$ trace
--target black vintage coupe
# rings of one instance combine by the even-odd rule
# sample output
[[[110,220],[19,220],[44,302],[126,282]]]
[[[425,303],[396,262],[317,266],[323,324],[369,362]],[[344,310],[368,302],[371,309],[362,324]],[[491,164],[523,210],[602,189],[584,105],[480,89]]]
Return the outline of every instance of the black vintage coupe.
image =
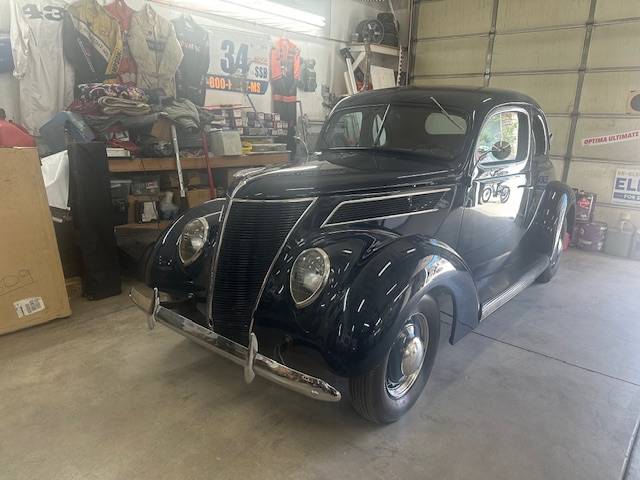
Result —
[[[186,212],[165,231],[149,254],[145,273],[148,290],[132,289],[132,300],[149,314],[150,328],[156,321],[243,366],[246,381],[251,382],[256,374],[317,400],[339,401],[340,391],[306,368],[296,370],[295,353],[322,365],[328,375],[347,378],[352,405],[363,416],[375,422],[393,422],[406,412],[420,396],[434,364],[440,333],[440,302],[448,297],[454,309],[449,343],[455,344],[493,312],[535,281],[548,282],[558,270],[565,232],[574,226],[575,199],[571,188],[557,181],[549,157],[549,132],[544,113],[533,99],[515,92],[482,88],[420,88],[408,87],[367,92],[343,99],[333,110],[323,128],[316,152],[307,162],[294,166],[247,170],[239,174],[227,198],[213,200]]]

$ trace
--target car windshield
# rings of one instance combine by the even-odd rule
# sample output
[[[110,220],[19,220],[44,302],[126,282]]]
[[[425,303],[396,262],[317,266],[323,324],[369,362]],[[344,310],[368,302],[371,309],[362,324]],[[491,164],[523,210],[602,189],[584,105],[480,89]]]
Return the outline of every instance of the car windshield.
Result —
[[[440,108],[439,104],[431,105],[390,105],[364,106],[339,110],[330,119],[324,135],[319,144],[319,150],[346,150],[373,149],[382,151],[406,153],[419,160],[429,162],[430,158],[439,162],[454,163],[458,160],[465,146],[468,131],[467,114],[447,107]]]

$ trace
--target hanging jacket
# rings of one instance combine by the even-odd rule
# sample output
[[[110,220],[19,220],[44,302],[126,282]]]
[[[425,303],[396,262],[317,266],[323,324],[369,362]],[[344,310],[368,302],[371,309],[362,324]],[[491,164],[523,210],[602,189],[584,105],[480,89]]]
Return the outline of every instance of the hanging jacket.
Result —
[[[176,96],[175,78],[176,72],[183,58],[183,53],[179,43],[172,23],[157,14],[150,6],[146,5],[143,9],[132,16],[128,39],[130,52],[137,65],[137,86],[146,89],[162,89],[167,96]]]
[[[297,117],[296,113],[297,89],[297,85],[301,78],[301,66],[300,51],[297,46],[286,38],[281,38],[276,43],[271,52],[271,82],[273,90],[272,96],[274,105],[273,111],[280,114],[282,121],[289,121],[289,137],[294,136],[294,131],[293,127],[296,123]],[[292,150],[291,146],[287,147]]]
[[[15,68],[14,73],[20,84],[20,100],[21,122],[31,134],[37,134],[40,127],[52,117],[70,104],[73,99],[73,91],[74,81],[73,70],[63,56],[62,26],[66,3],[62,0],[11,0],[10,5],[11,24],[10,33]]]
[[[110,14],[115,18],[119,25],[122,36],[123,46],[123,54],[117,74],[118,83],[123,85],[132,86],[136,86],[136,76],[137,68],[129,50],[128,43],[128,33],[130,29],[131,18],[136,11],[131,8],[122,0],[117,0],[104,7],[107,11]]]
[[[107,79],[115,79],[119,68],[123,53],[123,46],[119,23],[95,0],[81,0],[70,5],[63,21],[64,50],[66,56],[75,69],[77,83],[101,82]]]
[[[301,66],[300,51],[296,45],[286,38],[280,38],[276,43],[271,52],[271,76],[273,91],[273,97],[274,101],[280,101],[288,103],[297,101],[297,84],[301,78]]]
[[[209,40],[209,34],[205,29],[196,24],[191,16],[183,15],[173,21],[174,28],[184,56],[176,74],[176,81],[177,97],[185,98],[197,105],[204,106],[206,93],[205,84],[205,76],[209,68],[210,57]]]

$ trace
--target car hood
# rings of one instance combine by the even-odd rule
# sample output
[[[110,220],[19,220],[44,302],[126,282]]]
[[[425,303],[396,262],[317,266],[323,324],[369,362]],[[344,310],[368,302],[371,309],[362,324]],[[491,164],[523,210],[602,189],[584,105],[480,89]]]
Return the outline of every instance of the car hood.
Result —
[[[315,154],[309,162],[300,165],[248,170],[242,174],[231,188],[238,187],[235,194],[236,198],[255,199],[268,199],[310,197],[339,194],[373,192],[415,185],[425,186],[451,183],[455,181],[456,173],[448,162],[410,159],[403,155],[397,155],[367,151],[343,151]]]

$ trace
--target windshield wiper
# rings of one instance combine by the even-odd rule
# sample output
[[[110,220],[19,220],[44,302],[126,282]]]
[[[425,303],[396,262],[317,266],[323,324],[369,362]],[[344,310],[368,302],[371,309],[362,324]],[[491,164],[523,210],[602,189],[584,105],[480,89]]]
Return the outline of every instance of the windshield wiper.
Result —
[[[464,128],[456,122],[453,118],[437,100],[432,96],[428,98],[430,98],[451,123],[453,123],[457,128],[463,132],[464,132]]]

